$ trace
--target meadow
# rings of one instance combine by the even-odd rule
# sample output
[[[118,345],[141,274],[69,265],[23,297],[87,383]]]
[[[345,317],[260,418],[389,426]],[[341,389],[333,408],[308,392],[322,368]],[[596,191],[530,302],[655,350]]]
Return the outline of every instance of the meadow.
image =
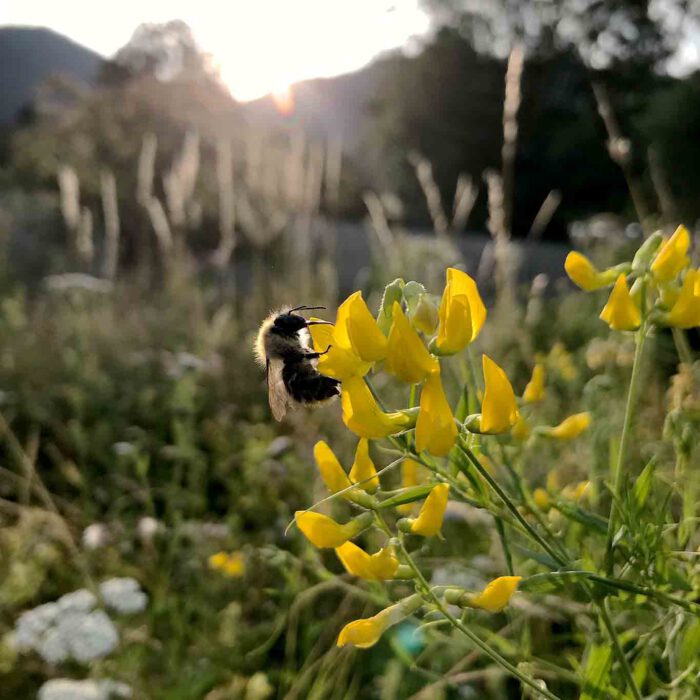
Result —
[[[446,214],[427,162],[413,159],[435,228],[429,237],[408,235],[395,225],[378,195],[364,195],[372,229],[357,275],[345,269],[320,199],[336,190],[339,174],[330,157],[310,143],[264,153],[234,187],[231,150],[223,141],[215,144],[216,174],[207,173],[219,217],[213,235],[198,207],[200,137],[189,131],[161,189],[153,186],[157,139],[146,133],[132,164],[137,184],[129,264],[124,264],[114,175],[105,170],[98,179],[100,226],[82,199],[79,175],[66,163],[58,168],[60,218],[40,240],[43,254],[17,267],[16,241],[5,235],[0,298],[0,677],[3,697],[48,699],[125,697],[175,700],[545,698],[691,700],[700,696],[700,539],[697,504],[700,367],[695,359],[700,321],[700,279],[692,231],[665,217],[614,226],[598,237],[595,225],[580,227],[559,275],[523,276],[517,247],[510,237],[509,165],[487,177],[490,242],[480,259],[464,254],[459,238],[477,196],[467,180],[458,182],[453,215]],[[263,371],[254,362],[253,345],[261,319],[283,305],[324,305],[318,315],[336,324],[311,329],[320,372],[342,381],[342,398],[324,407],[296,408],[279,424],[270,415]],[[535,234],[527,244],[538,258],[557,259]],[[504,124],[518,112],[512,79]],[[539,229],[552,213],[543,205]]]

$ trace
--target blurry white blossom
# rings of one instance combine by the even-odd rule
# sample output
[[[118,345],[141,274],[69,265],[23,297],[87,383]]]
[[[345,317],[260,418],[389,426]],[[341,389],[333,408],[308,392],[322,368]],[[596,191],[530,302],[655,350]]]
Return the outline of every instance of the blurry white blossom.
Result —
[[[79,589],[61,597],[58,601],[39,606],[20,615],[16,623],[13,638],[14,647],[20,651],[34,650],[48,663],[57,664],[71,659],[85,664],[108,655],[119,645],[119,637],[117,629],[107,613],[101,609],[95,609],[97,602],[95,595],[86,589]],[[128,614],[139,612],[146,607],[147,597],[134,578],[113,578],[101,584],[100,593],[106,606],[117,612]]]
[[[124,441],[113,443],[112,448],[115,453],[120,456],[126,456],[132,454],[136,451],[136,446],[130,442]]]
[[[151,542],[158,533],[164,530],[163,524],[155,518],[148,516],[144,516],[138,521],[136,530],[139,538],[142,542]]]
[[[61,597],[56,603],[59,612],[88,612],[96,605],[96,599],[93,593],[86,589],[79,589]]]
[[[121,613],[128,614],[132,614],[140,612],[145,609],[147,602],[147,595],[141,590],[138,582],[132,578],[125,577],[123,578],[114,578],[105,582],[100,585],[100,592],[104,601],[106,606]]]
[[[86,680],[52,679],[43,684],[38,693],[38,700],[108,700],[112,698],[132,698],[132,691],[128,685],[110,680]]]
[[[84,548],[91,551],[99,549],[109,544],[111,539],[111,535],[108,527],[103,523],[92,523],[85,528],[82,534],[82,543]]]

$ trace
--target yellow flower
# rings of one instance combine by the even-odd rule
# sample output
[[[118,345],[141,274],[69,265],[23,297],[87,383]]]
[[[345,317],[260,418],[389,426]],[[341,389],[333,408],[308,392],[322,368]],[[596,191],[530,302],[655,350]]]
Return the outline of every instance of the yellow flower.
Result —
[[[474,281],[470,276],[459,270],[449,267],[446,272],[446,284],[440,304],[438,334],[436,340],[436,348],[439,353],[445,355],[454,354],[461,351],[477,337],[485,321],[487,312]]]
[[[370,439],[379,439],[398,433],[415,425],[415,413],[403,412],[384,413],[377,404],[369,389],[361,377],[355,376],[344,381],[342,385],[342,401],[343,419],[347,427],[358,436]]]
[[[372,316],[363,298],[362,293],[358,291],[351,295],[341,306],[338,311],[338,317],[336,323],[341,329],[345,327],[350,346],[363,361],[372,362],[384,359],[387,351],[387,340]]]
[[[591,422],[591,417],[589,412],[582,412],[568,417],[555,427],[538,428],[538,432],[549,437],[562,440],[570,440],[577,437],[588,428]]]
[[[437,485],[431,490],[422,506],[417,518],[413,519],[409,519],[410,523],[410,531],[414,534],[430,537],[436,535],[439,531],[441,527],[447,505],[449,492],[449,484],[442,483]]]
[[[641,316],[640,311],[630,294],[624,274],[620,274],[617,279],[608,301],[600,314],[600,318],[606,322],[613,330],[635,330],[641,325]]]
[[[385,630],[392,626],[397,624],[417,610],[422,603],[420,596],[416,594],[405,599],[381,611],[372,617],[351,622],[344,626],[339,635],[337,642],[338,647],[350,644],[360,648],[368,648],[375,645]]]
[[[593,291],[609,285],[615,280],[615,272],[610,270],[601,272],[593,265],[587,257],[575,251],[571,251],[567,256],[565,263],[565,269],[568,275],[573,282],[582,289],[586,291]]]
[[[384,547],[375,554],[370,555],[352,542],[346,542],[335,550],[347,572],[366,580],[379,581],[392,579],[399,565],[398,561],[391,547]]]
[[[519,416],[515,396],[511,385],[504,371],[484,353],[482,360],[485,388],[479,429],[481,433],[494,434],[506,432],[515,424]]]
[[[320,473],[325,485],[332,494],[343,490],[351,485],[350,480],[330,447],[323,441],[318,441],[314,447],[314,457]]]
[[[537,363],[533,369],[532,376],[523,393],[522,399],[526,403],[535,403],[543,400],[545,393],[544,385],[545,379],[545,372],[544,367],[541,363]]]
[[[531,433],[531,429],[527,422],[522,415],[520,415],[511,430],[511,433],[515,439],[519,441],[523,441],[527,440]]]
[[[439,366],[437,360],[431,356],[417,333],[410,324],[398,302],[394,302],[393,309],[393,323],[389,333],[385,369],[406,383],[413,384],[423,381],[427,375]]]
[[[420,464],[411,459],[405,459],[402,464],[402,488],[409,488],[417,485],[425,479],[419,478],[419,474],[422,470]],[[407,503],[396,507],[397,512],[404,515],[410,514],[414,509],[416,503]]]
[[[245,564],[245,558],[241,552],[235,552],[229,553],[221,551],[209,557],[208,561],[209,567],[213,570],[219,571],[229,578],[240,578],[244,576],[246,567]]]
[[[359,485],[359,487],[370,493],[376,491],[380,484],[375,466],[369,455],[369,446],[367,438],[361,438],[357,446],[355,456],[355,460],[351,468],[349,476],[351,481]]]
[[[371,524],[373,517],[371,513],[364,513],[345,524],[338,523],[331,518],[322,514],[310,511],[296,511],[295,516],[295,521],[302,532],[313,545],[319,548],[336,548],[343,544]]]
[[[533,493],[533,499],[537,507],[543,510],[549,509],[550,504],[550,498],[548,493],[544,488],[538,487]]]
[[[435,456],[444,456],[450,451],[454,444],[458,433],[452,412],[444,393],[439,370],[430,374],[421,392],[420,403],[420,409],[416,425],[416,450],[420,452],[427,450]]]
[[[313,325],[309,327],[315,351],[324,353],[318,360],[317,368],[320,373],[343,381],[354,376],[363,376],[369,371],[372,363],[363,361],[351,347],[347,333],[347,329],[337,325],[333,326],[324,324],[322,325]],[[330,347],[327,353],[325,351]]]
[[[522,577],[518,576],[506,576],[497,578],[490,582],[480,594],[471,598],[470,601],[471,606],[483,609],[492,613],[497,613],[504,609],[509,602],[515,592]]]
[[[685,329],[700,326],[700,271],[693,269],[687,271],[680,293],[671,308],[665,319],[666,323],[671,326]]]
[[[566,499],[572,500],[576,502],[579,502],[587,492],[590,486],[590,481],[585,480],[580,482],[574,486],[566,486],[562,491],[562,496]]]
[[[654,277],[659,281],[669,281],[673,279],[686,267],[691,263],[687,255],[690,245],[690,236],[686,227],[680,224],[670,239],[663,244],[656,255],[651,265],[651,271]]]

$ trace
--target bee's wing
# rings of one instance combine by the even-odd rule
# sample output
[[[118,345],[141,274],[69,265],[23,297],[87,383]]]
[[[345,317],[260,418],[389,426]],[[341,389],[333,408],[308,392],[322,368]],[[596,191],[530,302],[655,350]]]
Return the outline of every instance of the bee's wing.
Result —
[[[281,421],[285,415],[289,404],[289,395],[287,391],[282,377],[283,361],[274,359],[267,361],[267,377],[269,402],[273,416],[277,421]]]

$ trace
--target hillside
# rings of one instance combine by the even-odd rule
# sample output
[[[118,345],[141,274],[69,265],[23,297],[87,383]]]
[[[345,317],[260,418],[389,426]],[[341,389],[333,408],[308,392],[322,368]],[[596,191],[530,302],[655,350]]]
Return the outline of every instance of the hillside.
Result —
[[[7,124],[12,122],[23,107],[31,100],[34,90],[51,75],[60,74],[88,83],[94,79],[103,59],[96,53],[49,29],[28,27],[1,27],[0,32],[0,94],[3,98],[0,102],[0,124]]]

